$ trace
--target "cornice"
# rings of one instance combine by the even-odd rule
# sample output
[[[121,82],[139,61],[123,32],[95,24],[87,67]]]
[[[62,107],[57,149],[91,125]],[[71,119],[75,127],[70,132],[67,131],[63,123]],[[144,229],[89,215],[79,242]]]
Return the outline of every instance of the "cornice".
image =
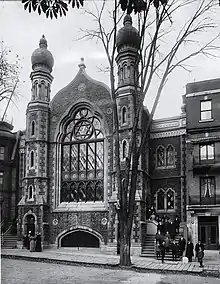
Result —
[[[155,133],[151,133],[150,136],[151,139],[155,139],[162,138],[171,137],[180,136],[186,134],[186,129],[182,128],[184,129],[170,130],[172,131],[166,131]]]
[[[177,130],[183,128],[185,129],[186,125],[186,117],[184,116],[177,116],[179,117],[174,117],[162,119],[154,120],[152,124],[151,131],[151,132],[168,131]]]

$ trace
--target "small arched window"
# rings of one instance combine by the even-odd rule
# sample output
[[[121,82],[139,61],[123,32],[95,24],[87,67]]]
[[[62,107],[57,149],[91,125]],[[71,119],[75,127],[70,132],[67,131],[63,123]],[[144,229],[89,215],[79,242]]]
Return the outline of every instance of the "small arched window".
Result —
[[[128,78],[128,69],[127,64],[124,64],[123,67],[123,78],[126,79]]]
[[[165,194],[163,189],[162,188],[158,190],[157,195],[157,210],[165,210]]]
[[[174,164],[174,147],[171,145],[169,145],[166,150],[166,165],[169,166],[173,166]]]
[[[157,157],[157,167],[160,167],[165,166],[165,151],[163,147],[161,146],[159,146],[157,150],[157,155],[156,153]]]
[[[166,208],[167,210],[171,210],[174,209],[175,205],[174,200],[175,202],[175,194],[174,190],[172,190],[171,188],[167,190],[166,195]]]
[[[127,108],[128,107],[124,106],[121,111],[122,120],[122,124],[125,124],[127,121]]]
[[[30,167],[34,167],[34,151],[31,151],[30,156]]]
[[[127,152],[127,142],[125,139],[122,143],[122,158],[125,159],[126,158],[128,153]]]
[[[32,121],[31,124],[31,136],[34,136],[35,134],[35,121]]]
[[[28,199],[33,199],[33,187],[31,184],[28,189]]]

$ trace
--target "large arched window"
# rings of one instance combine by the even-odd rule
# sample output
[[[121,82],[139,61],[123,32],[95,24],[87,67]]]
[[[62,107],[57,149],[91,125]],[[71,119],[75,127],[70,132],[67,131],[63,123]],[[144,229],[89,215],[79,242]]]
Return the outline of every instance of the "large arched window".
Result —
[[[64,129],[64,133],[62,143],[62,163],[61,170],[62,168],[61,187],[61,202],[72,202],[103,201],[104,197],[104,187],[103,183],[104,169],[104,138],[101,129],[101,125],[100,118],[87,108],[83,107],[76,112],[74,116],[66,125]]]
[[[164,147],[160,146],[159,146],[156,153],[157,157],[157,167],[160,167],[165,166],[165,152]]]
[[[166,150],[166,165],[169,166],[174,166],[174,147],[171,145],[169,145]]]

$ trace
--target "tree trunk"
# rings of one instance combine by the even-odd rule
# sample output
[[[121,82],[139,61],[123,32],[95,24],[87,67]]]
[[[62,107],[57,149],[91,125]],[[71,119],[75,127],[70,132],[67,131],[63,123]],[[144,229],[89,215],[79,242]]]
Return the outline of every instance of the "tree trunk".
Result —
[[[126,223],[124,222],[120,222],[120,266],[131,266],[130,249],[130,236],[128,232],[129,231]]]

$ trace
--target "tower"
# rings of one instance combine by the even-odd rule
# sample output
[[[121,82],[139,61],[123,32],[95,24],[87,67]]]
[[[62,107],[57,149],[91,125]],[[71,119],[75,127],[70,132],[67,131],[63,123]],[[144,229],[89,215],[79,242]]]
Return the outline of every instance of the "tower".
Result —
[[[19,209],[18,232],[18,240],[22,241],[22,236],[29,233],[33,235],[41,232],[43,244],[47,245],[49,241],[48,208],[49,210],[48,197],[48,142],[49,137],[50,89],[53,78],[51,74],[54,63],[53,56],[47,48],[47,41],[43,35],[39,43],[39,48],[34,51],[31,58],[32,66],[32,70],[30,77],[32,85],[31,94],[31,99],[27,107],[26,116],[26,127],[24,152],[26,164],[25,162],[23,177],[23,186],[22,198],[18,205]]]
[[[132,129],[134,122],[135,113],[139,104],[140,90],[138,83],[138,74],[139,54],[140,36],[138,30],[132,26],[132,19],[130,15],[126,15],[123,22],[124,26],[118,32],[116,40],[117,53],[116,60],[118,71],[118,84],[116,92],[116,98],[118,111],[120,150],[120,157],[122,173],[122,177],[125,165]],[[140,161],[140,170],[138,173],[137,188],[136,199],[135,197],[136,204],[135,213],[131,238],[131,254],[140,254],[141,246],[141,222],[139,222],[145,218],[142,208],[142,201],[144,199],[144,177],[142,165]],[[144,110],[140,117],[140,119],[137,134],[137,139],[140,138],[143,118],[146,114]],[[119,240],[119,227],[116,220],[114,225],[116,231],[115,238]],[[115,202],[117,191],[115,190],[111,199]],[[113,184],[115,184],[116,177],[113,174]],[[112,207],[112,212],[114,212],[113,205]],[[113,216],[109,217],[113,220]],[[114,168],[112,172],[115,172]]]

